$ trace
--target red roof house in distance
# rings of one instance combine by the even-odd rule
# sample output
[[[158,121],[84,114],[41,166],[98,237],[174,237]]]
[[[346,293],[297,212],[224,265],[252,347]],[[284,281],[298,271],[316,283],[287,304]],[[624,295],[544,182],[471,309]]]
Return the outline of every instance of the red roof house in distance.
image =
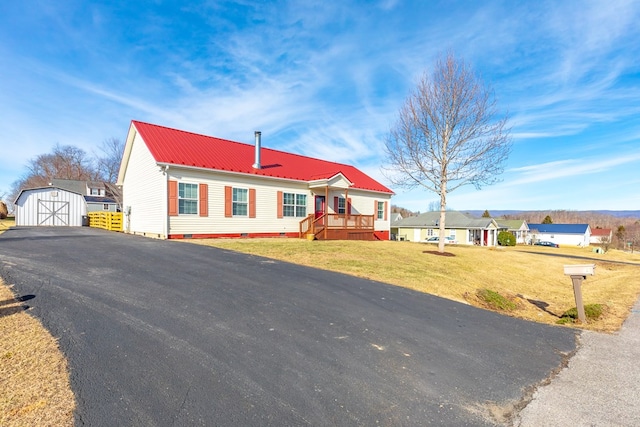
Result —
[[[610,243],[613,237],[611,229],[597,228],[592,228],[590,238],[590,244],[595,244]]]
[[[118,178],[118,185],[122,186],[122,204],[125,217],[125,232],[160,238],[249,237],[305,237],[311,239],[330,239],[389,240],[391,190],[353,166],[261,147],[261,133],[256,131],[254,145],[207,136],[136,121],[131,121]]]

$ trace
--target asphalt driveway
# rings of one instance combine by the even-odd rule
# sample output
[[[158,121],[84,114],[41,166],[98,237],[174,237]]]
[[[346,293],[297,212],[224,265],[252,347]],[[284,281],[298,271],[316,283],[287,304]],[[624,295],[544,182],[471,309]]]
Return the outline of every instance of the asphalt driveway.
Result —
[[[0,275],[20,293],[36,295],[26,303],[57,339],[70,364],[72,386],[77,399],[76,425],[160,426],[211,425],[227,426],[362,425],[491,425],[490,410],[508,408],[520,401],[528,388],[540,382],[561,365],[564,355],[575,350],[576,331],[522,321],[436,297],[372,281],[218,249],[174,241],[162,241],[86,228],[17,228],[0,235]]]

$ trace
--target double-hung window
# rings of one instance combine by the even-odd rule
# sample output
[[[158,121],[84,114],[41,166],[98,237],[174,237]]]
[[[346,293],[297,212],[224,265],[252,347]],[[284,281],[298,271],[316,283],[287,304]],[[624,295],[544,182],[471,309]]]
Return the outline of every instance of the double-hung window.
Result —
[[[346,199],[342,197],[338,197],[338,201],[337,212],[339,214],[345,214],[346,212]]]
[[[198,211],[198,184],[184,183],[179,183],[178,188],[178,214],[197,215]]]
[[[232,193],[232,212],[233,216],[248,216],[248,189],[237,188],[233,188]]]
[[[304,194],[296,194],[296,217],[306,217],[307,213],[307,202],[306,195]]]
[[[384,219],[385,204],[384,200],[383,202],[378,201],[380,202],[377,202],[377,219],[381,220]]]
[[[283,208],[282,213],[284,217],[306,217],[306,195],[302,194],[288,193],[283,193],[282,197],[283,204]]]

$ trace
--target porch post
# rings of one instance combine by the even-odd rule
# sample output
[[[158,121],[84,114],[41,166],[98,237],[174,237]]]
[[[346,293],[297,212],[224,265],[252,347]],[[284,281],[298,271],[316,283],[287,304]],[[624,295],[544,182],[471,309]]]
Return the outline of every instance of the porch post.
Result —
[[[328,239],[327,238],[327,230],[329,222],[328,221],[328,215],[329,195],[329,187],[328,184],[325,188],[325,196],[324,217],[325,215],[324,222],[324,240]]]
[[[348,217],[350,213],[350,208],[348,196],[348,188],[346,188],[345,191],[345,215],[343,221],[343,228],[347,228]]]

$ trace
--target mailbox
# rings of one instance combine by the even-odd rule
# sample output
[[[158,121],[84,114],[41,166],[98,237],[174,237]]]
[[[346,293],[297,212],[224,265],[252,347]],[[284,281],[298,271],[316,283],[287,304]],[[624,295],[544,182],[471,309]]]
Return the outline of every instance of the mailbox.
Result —
[[[585,264],[583,265],[564,265],[564,274],[570,276],[594,276],[595,264]]]
[[[564,274],[570,276],[572,281],[577,311],[579,320],[586,325],[586,317],[582,298],[581,285],[586,276],[594,276],[595,264],[584,264],[582,265],[564,265]]]

